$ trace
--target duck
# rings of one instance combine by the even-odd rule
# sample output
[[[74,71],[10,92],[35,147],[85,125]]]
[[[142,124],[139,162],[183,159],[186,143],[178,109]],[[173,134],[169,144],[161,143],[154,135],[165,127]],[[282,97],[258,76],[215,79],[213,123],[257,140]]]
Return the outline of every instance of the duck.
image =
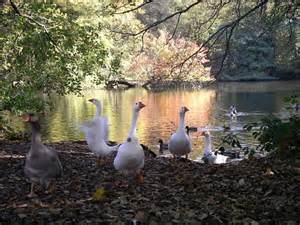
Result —
[[[163,154],[164,151],[168,150],[169,146],[168,148],[168,143],[164,143],[162,139],[160,139],[158,140],[159,146],[159,153],[162,154]]]
[[[300,102],[298,102],[294,104],[294,108],[295,112],[298,112],[300,108]]]
[[[84,132],[86,141],[88,145],[88,148],[97,156],[97,160],[96,163],[98,166],[106,162],[106,157],[117,151],[119,145],[116,145],[112,146],[108,145],[107,136],[108,138],[108,127],[107,118],[101,116],[100,111],[101,113],[101,104],[99,100],[95,99],[90,99],[89,101],[93,103],[96,107],[96,112],[94,117],[92,120],[82,124],[80,128]]]
[[[222,146],[221,146],[218,151],[218,153],[219,151],[221,155],[227,156],[231,159],[236,159],[240,158],[240,153],[238,151],[230,150],[224,150],[226,149]]]
[[[174,158],[176,158],[176,156],[181,156],[185,155],[185,156],[188,160],[188,154],[191,152],[192,148],[190,137],[187,135],[184,124],[185,114],[185,113],[189,111],[188,107],[182,106],[179,111],[179,125],[175,133],[171,135],[169,142],[169,150],[173,155]]]
[[[63,175],[63,168],[57,153],[55,150],[44,145],[41,140],[40,125],[38,118],[34,113],[29,113],[22,116],[23,121],[30,124],[32,133],[31,136],[31,147],[29,151],[26,155],[25,165],[24,170],[25,175],[29,178],[31,185],[30,192],[27,196],[31,198],[37,196],[34,192],[34,187],[37,183],[41,185],[45,188],[46,192],[48,192],[51,182],[55,179]]]
[[[229,109],[229,115],[231,119],[232,119],[236,118],[238,113],[237,114],[237,110],[235,106],[233,105],[231,105]]]
[[[222,127],[224,132],[229,131],[231,130],[231,126],[229,125],[224,124]]]
[[[145,103],[144,105],[141,101],[134,103],[132,111],[132,115],[131,124],[128,135],[125,141],[120,145],[116,156],[113,163],[115,169],[127,175],[135,175],[137,183],[142,184],[144,179],[141,171],[144,166],[144,161],[145,155],[142,147],[139,142],[138,138],[136,136],[136,125],[139,113],[141,109],[145,107]]]
[[[197,127],[189,126],[185,126],[186,132],[188,136],[191,132],[197,132],[198,130],[198,128]]]
[[[230,160],[228,156],[225,156],[217,152],[213,152],[212,150],[211,137],[209,131],[205,131],[200,135],[204,136],[204,153],[202,158],[205,163],[210,164],[221,164],[230,162]]]

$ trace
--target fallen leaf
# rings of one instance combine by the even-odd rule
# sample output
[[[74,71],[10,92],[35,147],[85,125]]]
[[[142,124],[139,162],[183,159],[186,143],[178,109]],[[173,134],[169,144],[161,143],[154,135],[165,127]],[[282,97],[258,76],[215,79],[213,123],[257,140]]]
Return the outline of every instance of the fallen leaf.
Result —
[[[101,188],[97,188],[95,192],[92,197],[92,200],[95,201],[100,201],[104,199],[106,193],[105,189]]]
[[[266,176],[270,176],[274,175],[274,172],[270,169],[272,168],[267,168],[265,173],[262,175]]]

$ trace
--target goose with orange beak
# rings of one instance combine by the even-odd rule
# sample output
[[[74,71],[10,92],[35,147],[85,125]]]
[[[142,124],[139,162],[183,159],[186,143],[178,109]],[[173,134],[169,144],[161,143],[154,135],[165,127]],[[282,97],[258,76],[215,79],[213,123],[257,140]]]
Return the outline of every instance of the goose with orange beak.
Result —
[[[63,171],[61,163],[57,154],[55,150],[51,149],[44,145],[41,140],[40,125],[37,116],[31,113],[30,114],[26,114],[22,116],[23,121],[30,124],[32,132],[31,141],[31,146],[30,151],[26,154],[26,158],[24,170],[25,175],[30,179],[31,185],[31,189],[28,197],[35,197],[34,188],[35,184],[41,184],[49,192],[50,183],[56,178],[62,175]]]
[[[115,169],[127,175],[135,175],[136,179],[139,184],[143,183],[143,176],[141,171],[144,166],[144,152],[142,147],[139,142],[138,138],[136,136],[136,126],[139,113],[141,109],[146,106],[141,102],[136,102],[133,106],[131,125],[129,131],[128,135],[124,143],[120,145],[116,156],[113,164]]]
[[[101,116],[101,102],[97,99],[96,100],[95,98],[87,100],[96,106],[96,112],[94,118],[90,121],[86,122],[81,125],[81,129],[85,135],[85,138],[88,145],[88,147],[97,157],[97,162],[96,160],[97,165],[101,165],[101,164],[106,162],[106,157],[110,155],[112,152],[117,151],[118,147],[117,145],[113,146],[109,146],[107,143],[108,135],[108,125],[107,118]]]
[[[230,160],[228,156],[225,156],[216,152],[213,152],[212,149],[211,135],[210,135],[209,131],[205,131],[200,134],[203,136],[204,136],[204,151],[203,156],[202,158],[205,163],[212,164],[221,164],[230,162]]]
[[[186,107],[184,106],[180,108],[179,115],[179,124],[178,128],[174,134],[173,133],[169,141],[169,151],[173,154],[174,158],[177,156],[184,156],[187,158],[188,158],[188,154],[191,152],[192,148],[190,138],[187,134],[185,128],[184,122],[185,118],[185,113],[189,111],[190,110]]]

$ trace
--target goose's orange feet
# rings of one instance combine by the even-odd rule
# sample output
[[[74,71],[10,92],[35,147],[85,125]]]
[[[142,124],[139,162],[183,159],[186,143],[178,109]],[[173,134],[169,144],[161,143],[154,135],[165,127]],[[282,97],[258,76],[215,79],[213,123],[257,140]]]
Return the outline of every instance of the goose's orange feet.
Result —
[[[136,182],[139,184],[143,184],[144,182],[144,177],[142,173],[138,173],[140,174],[137,174],[136,178]]]
[[[101,166],[103,163],[103,158],[102,157],[98,157],[96,161],[96,165],[99,166]]]
[[[28,199],[29,198],[33,198],[38,196],[34,193],[34,185],[35,184],[31,183],[31,189],[29,194],[27,194]]]
[[[53,181],[52,181],[47,185],[45,193],[48,194],[50,194],[54,192],[56,188],[55,182]]]

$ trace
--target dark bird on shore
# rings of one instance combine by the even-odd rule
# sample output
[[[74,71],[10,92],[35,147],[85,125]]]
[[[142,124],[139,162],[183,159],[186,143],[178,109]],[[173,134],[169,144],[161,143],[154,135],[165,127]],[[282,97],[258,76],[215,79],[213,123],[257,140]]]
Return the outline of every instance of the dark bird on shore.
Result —
[[[221,127],[223,127],[224,131],[230,131],[231,129],[230,125],[225,125],[225,124]]]
[[[221,146],[218,151],[219,153],[225,156],[227,156],[231,159],[235,159],[240,158],[240,153],[236,151],[232,150],[224,150],[226,149],[222,146]]]
[[[164,151],[168,150],[168,144],[163,142],[162,138],[161,140],[160,138],[158,142],[159,144],[159,153],[162,154],[163,154]]]
[[[149,157],[153,158],[157,157],[156,153],[151,150],[150,148],[143,144],[140,144],[144,151],[145,157]]]
[[[61,163],[57,154],[55,150],[49,148],[42,143],[41,138],[40,129],[40,125],[38,119],[38,117],[31,113],[22,116],[23,121],[29,123],[31,126],[32,133],[31,142],[31,147],[30,151],[26,154],[26,158],[24,171],[26,176],[29,177],[31,184],[31,189],[28,197],[32,197],[35,196],[34,189],[34,185],[38,183],[40,184],[48,191],[51,181],[56,178],[62,175],[63,171]]]
[[[186,132],[189,136],[190,132],[197,132],[198,130],[198,128],[196,127],[185,126]]]

